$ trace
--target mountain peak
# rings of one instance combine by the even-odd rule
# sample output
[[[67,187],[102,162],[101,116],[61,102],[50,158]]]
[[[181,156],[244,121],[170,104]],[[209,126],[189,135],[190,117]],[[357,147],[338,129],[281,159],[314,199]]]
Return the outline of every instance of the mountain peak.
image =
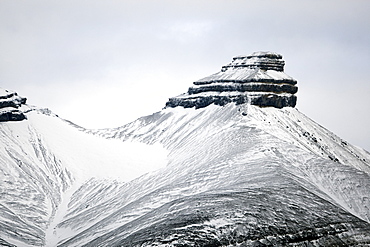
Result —
[[[194,86],[189,88],[188,92],[172,98],[166,103],[166,107],[174,107],[181,106],[187,108],[201,108],[213,104],[222,106],[235,101],[237,104],[248,103],[262,107],[273,107],[277,108],[292,107],[296,106],[296,96],[294,95],[297,91],[296,80],[284,73],[284,67],[285,63],[280,54],[273,52],[256,52],[245,56],[237,56],[233,58],[232,62],[222,67],[221,71],[194,82]]]
[[[20,121],[26,119],[26,117],[22,111],[19,108],[26,103],[26,98],[18,96],[16,92],[9,90],[1,88],[0,89],[0,122],[9,121]]]
[[[242,67],[246,67],[252,69],[260,68],[261,69],[266,70],[270,70],[283,71],[285,63],[282,59],[282,55],[272,52],[255,52],[251,54],[246,56],[237,56],[233,58],[233,62],[227,65],[222,67],[222,70],[225,71],[229,68]]]

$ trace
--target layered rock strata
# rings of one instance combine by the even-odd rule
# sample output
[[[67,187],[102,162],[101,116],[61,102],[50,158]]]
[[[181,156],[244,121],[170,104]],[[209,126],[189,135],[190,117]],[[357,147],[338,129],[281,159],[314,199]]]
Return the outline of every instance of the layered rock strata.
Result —
[[[194,86],[189,88],[187,93],[172,98],[166,103],[166,107],[174,107],[181,106],[187,108],[193,107],[198,108],[206,107],[211,104],[222,105],[233,102],[238,104],[247,103],[264,107],[274,107],[278,108],[289,107],[295,107],[297,97],[294,95],[298,89],[296,85],[297,81],[283,72],[285,63],[280,54],[269,52],[256,52],[250,55],[234,57],[232,62],[227,65],[222,67],[221,71],[194,82]]]
[[[0,122],[9,121],[20,121],[26,119],[26,117],[22,111],[21,112],[20,107],[26,103],[26,98],[21,97],[15,92],[8,90],[0,88]]]

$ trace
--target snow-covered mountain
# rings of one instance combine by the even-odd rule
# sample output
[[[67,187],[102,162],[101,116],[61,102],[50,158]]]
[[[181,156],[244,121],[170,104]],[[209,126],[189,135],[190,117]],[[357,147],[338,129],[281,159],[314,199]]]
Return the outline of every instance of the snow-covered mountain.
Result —
[[[163,110],[115,129],[88,130],[60,118],[48,110],[26,105],[25,99],[13,107],[25,116],[25,120],[0,122],[0,246],[288,246],[370,246],[370,154],[363,149],[353,146],[316,123],[295,109],[295,80],[283,73],[284,60],[277,53],[256,53],[249,56],[240,56],[218,73],[199,81],[185,94],[170,99]],[[11,91],[2,90],[3,95]]]

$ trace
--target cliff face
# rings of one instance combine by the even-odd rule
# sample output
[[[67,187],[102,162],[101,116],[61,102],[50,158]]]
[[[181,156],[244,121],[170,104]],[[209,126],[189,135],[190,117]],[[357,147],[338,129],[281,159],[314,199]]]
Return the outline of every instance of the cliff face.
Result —
[[[278,108],[289,107],[294,107],[296,104],[296,96],[294,95],[298,89],[295,85],[297,81],[283,72],[285,63],[280,54],[269,52],[256,52],[250,55],[234,57],[231,63],[222,67],[221,71],[194,82],[194,86],[189,88],[188,92],[179,96],[172,98],[166,103],[166,107],[173,107],[182,106],[186,108],[200,108],[205,107],[211,104],[222,105],[232,102],[239,104],[246,103],[263,107],[274,107]]]
[[[0,122],[9,121],[18,121],[26,119],[25,115],[23,113],[19,108],[24,104],[26,103],[26,98],[21,97],[15,92],[8,90],[0,88]]]

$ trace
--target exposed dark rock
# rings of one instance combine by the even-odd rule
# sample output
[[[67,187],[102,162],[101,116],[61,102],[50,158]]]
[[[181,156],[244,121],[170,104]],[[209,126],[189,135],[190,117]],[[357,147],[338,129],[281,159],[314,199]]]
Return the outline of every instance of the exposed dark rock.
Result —
[[[238,104],[248,103],[264,107],[274,107],[278,108],[289,107],[295,107],[297,99],[295,95],[298,89],[295,85],[297,81],[283,72],[285,63],[280,54],[269,52],[256,52],[250,55],[234,57],[231,63],[221,68],[223,69],[219,72],[194,82],[195,87],[190,87],[187,93],[172,98],[166,103],[166,107],[174,107],[181,106],[187,108],[193,107],[198,108],[206,107],[211,104],[221,105],[222,106],[228,103],[235,102]]]
[[[248,103],[262,107],[274,107],[278,108],[289,107],[295,107],[297,99],[295,95],[283,96],[279,96],[275,94],[264,94],[262,95],[250,95],[222,96],[209,96],[189,98],[170,98],[168,102],[166,103],[166,107],[174,107],[181,106],[185,108],[190,108],[195,107],[196,109],[204,107],[213,104],[222,106],[232,102],[239,104]]]
[[[21,111],[17,110],[10,110],[12,111],[0,112],[0,122],[11,121],[20,121],[26,119],[26,117]]]
[[[261,83],[240,83],[216,84],[212,84],[200,87],[190,87],[187,94],[195,94],[208,91],[219,92],[235,91],[242,92],[263,92],[284,93],[289,93],[294,94],[297,92],[298,88],[295,86],[287,84],[283,84]]]
[[[17,96],[19,95],[15,92],[11,91],[0,88],[0,122],[9,121],[20,121],[26,119],[26,117],[22,111],[20,109],[21,106],[25,104],[27,99],[23,97]]]
[[[294,85],[298,82],[297,81],[293,79],[275,79],[273,80],[270,78],[255,78],[237,79],[214,79],[204,80],[208,78],[207,77],[200,80],[193,82],[194,85],[205,85],[215,83],[244,83],[259,82],[263,83],[263,82],[267,83],[271,83],[272,80],[273,82],[275,84],[282,84],[282,83]]]
[[[228,104],[226,103],[235,102],[239,102],[239,104],[247,102],[248,101],[240,96],[235,97],[223,96],[207,96],[205,97],[199,97],[183,99],[177,98],[170,98],[168,102],[166,103],[166,107],[174,107],[181,106],[185,108],[193,108],[191,107],[200,108],[205,107],[211,104],[214,104],[222,106]]]
[[[257,105],[261,107],[274,107],[278,108],[289,107],[294,107],[296,104],[297,97],[295,95],[285,96],[281,96],[274,94],[265,94],[258,97],[256,97],[252,98],[251,103],[253,105]]]
[[[284,69],[285,62],[282,60],[282,56],[280,54],[269,52],[256,52],[252,54],[247,56],[238,56],[233,58],[233,62],[227,65],[222,67],[222,70],[226,70],[229,68],[245,67],[254,69],[255,68],[259,68],[265,70],[270,70],[283,71]]]

